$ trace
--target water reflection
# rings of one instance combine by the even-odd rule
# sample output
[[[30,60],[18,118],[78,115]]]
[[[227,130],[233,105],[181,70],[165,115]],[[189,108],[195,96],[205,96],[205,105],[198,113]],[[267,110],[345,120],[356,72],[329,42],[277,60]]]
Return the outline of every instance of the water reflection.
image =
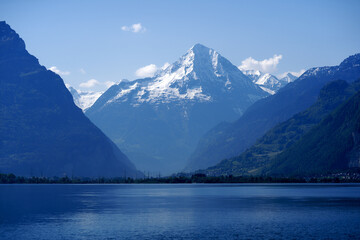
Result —
[[[198,184],[194,185],[0,185],[0,239],[175,239],[272,239],[302,239],[306,238],[321,239],[351,239],[360,235],[360,185],[352,184],[334,185],[288,184],[206,185]]]

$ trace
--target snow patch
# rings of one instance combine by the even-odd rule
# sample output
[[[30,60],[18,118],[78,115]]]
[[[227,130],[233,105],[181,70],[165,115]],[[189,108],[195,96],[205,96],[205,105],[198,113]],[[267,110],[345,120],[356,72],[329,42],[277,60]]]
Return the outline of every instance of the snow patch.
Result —
[[[119,99],[128,94],[132,91],[137,88],[138,84],[138,82],[136,82],[136,83],[132,85],[127,89],[123,89],[113,98],[107,101],[107,103],[111,103]]]
[[[259,87],[266,92],[267,92],[272,95],[274,95],[276,92],[272,90],[262,86]]]

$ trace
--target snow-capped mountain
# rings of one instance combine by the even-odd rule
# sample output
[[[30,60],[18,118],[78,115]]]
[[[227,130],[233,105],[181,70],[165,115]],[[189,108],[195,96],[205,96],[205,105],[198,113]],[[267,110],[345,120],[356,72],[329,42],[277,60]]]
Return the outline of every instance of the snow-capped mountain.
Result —
[[[215,51],[199,44],[197,44],[176,62],[157,72],[153,78],[140,79],[133,81],[124,81],[119,84],[121,90],[112,98],[107,101],[107,104],[118,102],[129,102],[133,105],[144,103],[160,104],[164,103],[177,102],[182,104],[185,102],[207,102],[216,101],[223,97],[224,93],[231,94],[243,88],[251,90],[248,95],[249,98],[256,97],[252,95],[254,91],[256,92],[259,90],[239,70],[233,68],[231,63],[220,55]]]
[[[196,44],[176,62],[157,72],[154,77],[141,79],[133,81],[122,81],[118,84],[114,85],[105,92],[86,113],[88,117],[122,148],[139,167],[144,170],[159,171],[166,173],[182,169],[185,165],[185,161],[190,153],[194,148],[201,135],[221,121],[231,121],[237,119],[249,105],[268,94],[255,84],[228,60],[215,51],[200,44]]]
[[[250,78],[253,82],[256,82],[257,80],[262,74],[259,70],[241,70],[244,74]]]
[[[78,90],[68,85],[66,85],[66,86],[72,95],[75,104],[84,111],[85,111],[92,106],[95,102],[104,92],[83,91]]]
[[[268,73],[263,73],[257,70],[245,70],[242,72],[246,75],[256,84],[263,90],[273,95],[274,94],[282,87],[286,85],[288,82],[280,80],[276,77],[275,76]]]
[[[290,73],[287,73],[284,77],[280,79],[280,81],[288,83],[295,81],[298,77],[297,77]]]
[[[260,86],[263,90],[273,95],[274,94],[282,87],[287,84],[284,82],[280,81],[274,76],[268,73],[264,73],[266,74],[261,74],[255,83]]]

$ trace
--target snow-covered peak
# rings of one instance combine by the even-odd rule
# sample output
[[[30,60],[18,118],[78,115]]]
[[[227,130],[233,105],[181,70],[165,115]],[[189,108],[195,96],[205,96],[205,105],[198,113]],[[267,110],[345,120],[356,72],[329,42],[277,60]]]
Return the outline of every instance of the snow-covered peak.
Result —
[[[243,73],[246,75],[256,84],[264,91],[273,95],[274,94],[282,87],[286,84],[285,82],[281,82],[278,78],[273,75],[269,73],[263,73],[257,70],[243,70]]]
[[[266,73],[261,75],[260,75],[258,79],[257,79],[255,83],[259,85],[269,85],[273,86],[277,84],[278,84],[279,80],[274,76],[268,73]]]
[[[256,82],[256,81],[263,73],[258,70],[242,70],[243,73],[247,76],[254,82]]]
[[[66,85],[66,86],[73,97],[74,103],[85,112],[86,110],[92,106],[95,102],[104,92],[83,91],[79,90],[78,90],[67,84]]]
[[[153,78],[140,79],[130,82],[118,84],[118,89],[116,94],[110,99],[108,99],[107,104],[119,102],[131,101],[134,106],[147,102],[150,103],[166,103],[176,101],[212,101],[214,97],[217,97],[227,92],[232,92],[234,88],[238,89],[245,88],[250,89],[255,92],[259,90],[239,69],[213,49],[204,46],[200,44],[196,44],[188,50],[185,54],[172,64],[168,64],[157,72]]]
[[[155,74],[155,78],[170,78],[173,80],[181,79],[188,75],[192,73],[193,69],[195,54],[192,49],[191,47],[191,49],[177,61],[173,64],[169,65],[166,67],[161,69]]]
[[[174,63],[166,66],[159,70],[153,78],[135,80],[135,81],[118,84],[119,89],[116,95],[107,101],[107,103],[122,102],[132,99],[133,105],[137,105],[145,102],[154,103],[162,103],[182,100],[201,101],[212,101],[215,92],[223,91],[221,92],[231,91],[234,87],[239,88],[239,84],[245,85],[250,88],[256,88],[246,76],[226,59],[214,50],[203,45],[199,44],[195,44],[182,56]]]
[[[287,83],[289,83],[294,81],[298,78],[292,74],[290,72],[288,73],[282,78],[279,80]]]
[[[212,71],[215,75],[220,76],[221,74],[221,68],[219,68],[219,60],[220,54],[214,50],[205,46],[201,44],[196,44],[188,50],[180,59],[173,64],[169,64],[162,68],[155,74],[155,78],[167,76],[166,78],[171,78],[174,80],[182,79],[187,76],[190,76],[197,80],[196,72],[200,71],[200,68]],[[213,66],[210,69],[209,66]],[[196,66],[197,69],[193,68]]]

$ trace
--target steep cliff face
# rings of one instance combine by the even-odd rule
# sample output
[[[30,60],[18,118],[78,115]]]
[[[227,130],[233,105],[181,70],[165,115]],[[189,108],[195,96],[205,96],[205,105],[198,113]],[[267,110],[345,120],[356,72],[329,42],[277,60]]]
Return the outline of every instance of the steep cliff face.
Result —
[[[134,166],[129,160],[101,131],[88,120],[79,108],[75,106],[71,95],[58,75],[40,65],[37,59],[26,51],[24,40],[4,22],[0,22],[0,93],[1,98],[0,105],[0,172],[22,175],[63,176],[63,175],[88,177],[111,176],[136,176],[137,172]]]

